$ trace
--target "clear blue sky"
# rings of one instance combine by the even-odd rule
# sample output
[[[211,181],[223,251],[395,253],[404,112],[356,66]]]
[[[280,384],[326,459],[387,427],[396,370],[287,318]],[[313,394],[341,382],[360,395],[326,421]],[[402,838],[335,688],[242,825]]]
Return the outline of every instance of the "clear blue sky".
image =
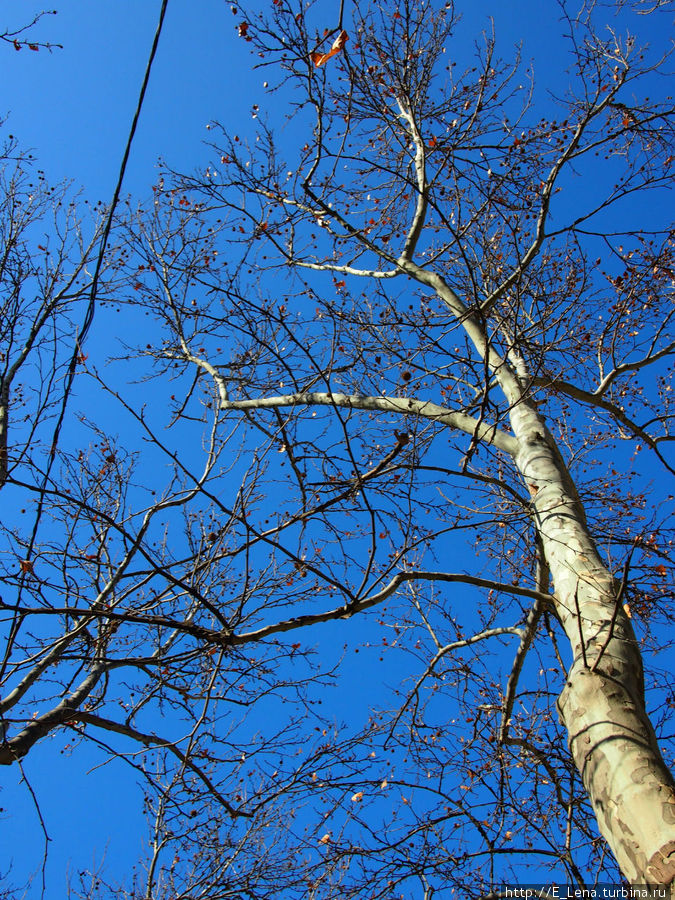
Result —
[[[17,51],[3,44],[0,55],[0,114],[10,114],[5,127],[19,138],[22,146],[31,148],[51,179],[67,178],[84,187],[89,198],[107,200],[112,191],[159,14],[160,3],[143,0],[69,0],[58,8],[58,15],[43,18],[34,36],[63,45],[63,50]],[[127,192],[146,194],[156,178],[156,159],[162,154],[172,166],[190,168],[196,164],[209,120],[227,121],[244,118],[252,103],[263,100],[262,75],[251,71],[250,46],[236,36],[237,19],[223,0],[202,0],[197,5],[186,0],[172,0],[169,7],[125,183]],[[16,26],[43,6],[23,0],[6,0],[0,13],[0,25]]]

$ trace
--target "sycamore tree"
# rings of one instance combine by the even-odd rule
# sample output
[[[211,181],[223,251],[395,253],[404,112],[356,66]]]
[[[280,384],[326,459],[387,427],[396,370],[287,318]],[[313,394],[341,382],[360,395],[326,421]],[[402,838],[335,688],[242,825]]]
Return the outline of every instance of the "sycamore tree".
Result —
[[[119,214],[101,290],[103,320],[120,335],[122,349],[104,365],[79,354],[74,396],[55,410],[36,399],[42,431],[7,430],[3,494],[31,512],[4,522],[2,763],[21,766],[37,743],[65,732],[77,759],[87,742],[132,767],[143,788],[152,841],[143,868],[121,881],[98,871],[81,871],[72,896],[310,898],[500,896],[500,884],[541,874],[582,884],[621,877],[633,884],[671,884],[675,877],[675,788],[657,738],[666,741],[674,696],[662,671],[672,606],[672,494],[673,233],[664,196],[672,180],[673,104],[667,92],[668,54],[640,36],[668,4],[555,7],[569,56],[550,90],[541,91],[517,55],[503,61],[492,33],[475,36],[471,59],[461,21],[451,4],[405,2],[334,11],[273,1],[262,15],[233,8],[240,38],[248,42],[289,121],[277,123],[254,105],[255,131],[246,137],[212,125],[212,165],[195,176],[165,174],[150,204]],[[78,291],[56,289],[71,271],[82,272],[91,249],[78,237],[48,292],[48,316],[30,311],[40,269],[16,263],[2,272],[10,334],[38,334],[29,345],[13,337],[3,358],[6,373],[44,360],[58,384],[58,364],[39,347],[67,347]],[[54,245],[43,242],[40,215],[15,248],[53,273]],[[71,429],[52,431],[61,409]]]

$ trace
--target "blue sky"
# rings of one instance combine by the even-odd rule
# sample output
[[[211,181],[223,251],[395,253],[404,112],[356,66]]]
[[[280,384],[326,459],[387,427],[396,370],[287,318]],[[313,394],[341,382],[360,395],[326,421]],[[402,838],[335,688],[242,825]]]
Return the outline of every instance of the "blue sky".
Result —
[[[51,181],[70,179],[92,201],[108,201],[112,193],[158,17],[160,0],[69,0],[58,8],[58,15],[43,18],[35,37],[64,45],[62,50],[31,52],[0,44],[0,115],[8,115],[4,130],[15,135],[23,148],[31,150]],[[250,46],[237,35],[236,26],[240,19],[223,0],[170,0],[166,21],[122,192],[145,199],[157,178],[160,155],[172,169],[187,171],[204,166],[209,157],[207,125],[214,119],[243,134],[249,126],[253,104],[265,108],[267,70],[254,70]],[[142,851],[145,834],[142,820],[133,813],[134,779],[127,779],[120,763],[98,769],[92,756],[92,770],[83,776],[83,756],[63,750],[64,739],[58,735],[37,746],[24,765],[32,789],[36,792],[51,839],[48,872],[55,877],[46,900],[63,896],[57,873],[64,873],[74,846],[84,851],[77,859],[83,865],[92,865],[92,853],[100,861],[105,854],[109,867],[125,873]],[[542,0],[513,0],[497,3],[480,0],[458,31],[457,40],[468,50],[475,34],[488,25],[488,13],[496,14],[496,32],[505,57],[519,40],[525,40],[524,57],[544,47],[549,67],[536,72],[540,91],[556,84],[563,61],[557,42],[559,26],[555,15],[541,16]],[[0,819],[3,846],[9,845],[8,835],[36,834],[37,816],[28,790],[9,781],[20,776],[14,769],[4,779],[6,786],[0,801],[5,810]],[[16,28],[42,7],[24,0],[5,0],[0,13],[0,27]],[[19,884],[40,864],[41,848],[31,847],[31,855],[23,855],[21,837],[16,843],[13,878]],[[110,821],[109,841],[91,848],[88,838],[92,832],[100,833],[101,817]],[[337,5],[323,1],[328,14]],[[353,684],[358,690],[358,674],[352,673]]]
[[[32,52],[26,48],[19,52],[4,44],[0,58],[0,111],[9,115],[6,127],[19,138],[22,146],[31,148],[51,179],[66,178],[83,187],[90,199],[107,201],[112,191],[158,18],[160,3],[127,1],[93,3],[88,0],[70,0],[55,15],[43,18],[34,36],[63,45],[62,50]],[[147,194],[157,176],[157,159],[162,154],[172,166],[189,168],[195,165],[210,119],[241,119],[251,103],[262,100],[262,76],[251,72],[249,47],[236,36],[236,19],[227,3],[208,0],[197,5],[181,0],[170,3],[125,182],[127,192]],[[37,4],[12,1],[3,4],[2,21],[16,27]]]

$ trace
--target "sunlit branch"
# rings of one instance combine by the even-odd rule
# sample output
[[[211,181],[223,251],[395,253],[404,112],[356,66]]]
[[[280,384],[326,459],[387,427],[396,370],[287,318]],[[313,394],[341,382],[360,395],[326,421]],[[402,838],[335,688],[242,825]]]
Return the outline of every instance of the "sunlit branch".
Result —
[[[651,435],[631,419],[621,407],[601,396],[599,389],[595,391],[588,391],[573,384],[559,379],[546,376],[536,376],[531,380],[534,384],[568,396],[590,406],[602,409],[609,413],[629,431],[635,437],[645,442],[654,452],[666,469],[675,474],[675,468],[668,462],[660,451],[657,444],[664,439]]]
[[[611,371],[607,373],[591,396],[601,397],[606,391],[614,380],[627,372],[634,371],[638,371],[668,356],[675,354],[675,340],[657,352],[651,352],[642,359],[631,362],[626,362],[614,367]]]
[[[79,686],[49,711],[38,716],[26,724],[23,729],[14,736],[4,741],[0,748],[0,765],[10,765],[27,754],[36,743],[55,728],[69,720],[80,705],[92,692],[105,672],[105,665],[100,662],[94,662],[89,673]]]
[[[400,269],[384,270],[376,270],[358,269],[351,266],[343,266],[327,262],[319,263],[313,263],[305,261],[301,261],[289,256],[289,263],[299,268],[304,268],[319,271],[324,271],[361,277],[380,279],[390,279],[401,275]]]
[[[400,117],[406,124],[414,145],[414,162],[417,199],[412,221],[400,258],[407,261],[413,256],[424,225],[427,205],[427,190],[425,150],[423,140],[413,113],[407,98],[401,95],[397,99]]]
[[[367,397],[338,393],[300,393],[226,402],[220,405],[222,410],[258,410],[298,406],[325,406],[379,412],[389,412],[398,414],[423,417],[462,431],[472,436],[477,432],[482,441],[493,445],[509,454],[514,454],[516,446],[514,439],[509,435],[496,427],[479,421],[466,413],[458,410],[449,410],[429,401],[422,401],[411,398],[383,397]]]
[[[86,622],[81,622],[62,637],[54,642],[52,646],[21,680],[5,697],[0,699],[0,715],[10,709],[22,698],[45,671],[61,657],[66,647],[86,629]],[[0,599],[0,608],[6,608],[15,613],[25,614],[35,612],[41,612],[48,613],[52,611],[48,608],[39,608],[21,607],[6,604]],[[65,610],[66,615],[70,612]]]

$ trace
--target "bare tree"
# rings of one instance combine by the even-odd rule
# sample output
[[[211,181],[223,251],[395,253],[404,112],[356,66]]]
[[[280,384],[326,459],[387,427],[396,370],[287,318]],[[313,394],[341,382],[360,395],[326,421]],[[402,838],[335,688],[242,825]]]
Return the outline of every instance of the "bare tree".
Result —
[[[31,542],[21,525],[4,526],[11,565],[1,576],[17,599],[2,602],[11,625],[3,675],[4,763],[19,762],[44,735],[63,728],[131,763],[146,784],[153,840],[144,878],[121,886],[94,872],[71,889],[84,896],[337,897],[499,896],[499,884],[548,870],[579,884],[622,876],[633,884],[672,884],[675,874],[674,786],[656,740],[674,700],[653,659],[645,682],[643,653],[663,648],[672,607],[672,516],[662,482],[647,489],[652,466],[672,477],[673,231],[665,219],[664,193],[672,180],[673,105],[658,80],[669,60],[624,30],[650,18],[629,13],[609,30],[600,6],[561,19],[569,38],[571,69],[546,107],[517,60],[501,63],[491,34],[483,36],[466,70],[451,63],[458,22],[449,4],[403,2],[394,10],[374,5],[349,26],[276,0],[267,18],[237,12],[239,33],[272,69],[299,141],[290,149],[264,120],[250,141],[214,126],[214,163],[200,176],[165,177],[149,207],[118,221],[104,315],[125,325],[126,350],[100,370],[83,359],[89,386],[74,438],[59,445],[59,471],[47,485],[20,476],[10,439],[7,487],[40,497],[50,524]],[[354,676],[373,683],[373,714],[364,722],[352,708],[341,724],[318,704]],[[376,674],[380,657],[393,691],[386,700]],[[662,707],[648,716],[645,684]]]
[[[205,202],[229,209],[265,248],[246,257],[260,268],[276,257],[301,278],[313,272],[331,274],[338,297],[313,311],[330,322],[331,338],[286,301],[268,313],[289,346],[278,357],[273,378],[229,377],[228,369],[193,360],[219,387],[222,410],[286,410],[283,428],[301,434],[302,408],[328,407],[339,421],[367,427],[356,411],[404,416],[396,447],[410,438],[411,498],[433,434],[450,430],[468,437],[456,475],[493,484],[519,513],[516,540],[520,560],[532,559],[534,602],[501,707],[498,743],[518,746],[511,719],[518,672],[543,611],[555,617],[573,653],[557,707],[600,827],[626,877],[633,882],[672,881],[672,783],[645,711],[641,657],[625,604],[632,550],[626,552],[623,578],[598,548],[600,527],[588,520],[582,479],[570,471],[565,444],[577,455],[622,436],[647,444],[672,475],[661,449],[671,437],[671,414],[663,381],[672,352],[672,231],[652,219],[646,226],[631,219],[630,198],[665,186],[672,161],[672,104],[639,98],[661,60],[647,59],[636,38],[596,32],[590,11],[566,22],[574,52],[575,77],[547,116],[532,123],[527,101],[518,110],[512,69],[497,63],[492,39],[487,37],[474,70],[435,81],[451,47],[453,16],[419,4],[375,10],[359,23],[348,49],[344,35],[332,45],[344,62],[331,69],[304,20],[278,4],[275,17],[246,23],[245,32],[264,58],[279,58],[298,94],[300,109],[314,109],[313,136],[286,174],[268,132],[262,130],[250,152],[231,139],[222,145],[221,170],[201,185]],[[645,543],[641,528],[625,530],[625,520],[603,525],[603,544]],[[364,449],[344,449],[358,479],[365,470]],[[576,417],[593,425],[596,435],[573,440]],[[362,585],[344,607],[351,612],[371,600]],[[254,332],[247,354],[263,355],[264,335]],[[316,279],[305,283],[309,306],[320,289]],[[438,664],[448,644],[442,638],[427,673]],[[289,459],[308,453],[289,440]],[[413,571],[393,576],[399,582],[423,577]],[[374,551],[365,569],[369,575],[379,568]],[[376,512],[372,509],[372,547],[376,544]],[[601,282],[596,274],[609,254]],[[485,584],[501,593],[504,583]]]
[[[10,138],[2,154],[3,170],[0,176],[0,277],[2,285],[2,316],[0,320],[0,486],[17,467],[25,471],[34,467],[30,450],[37,444],[40,426],[52,416],[59,401],[58,385],[67,365],[76,328],[73,312],[86,294],[89,279],[85,273],[97,239],[96,228],[87,241],[82,233],[79,218],[82,212],[66,187],[50,187],[30,157],[18,151],[15,139]],[[7,456],[11,445],[11,467]]]

